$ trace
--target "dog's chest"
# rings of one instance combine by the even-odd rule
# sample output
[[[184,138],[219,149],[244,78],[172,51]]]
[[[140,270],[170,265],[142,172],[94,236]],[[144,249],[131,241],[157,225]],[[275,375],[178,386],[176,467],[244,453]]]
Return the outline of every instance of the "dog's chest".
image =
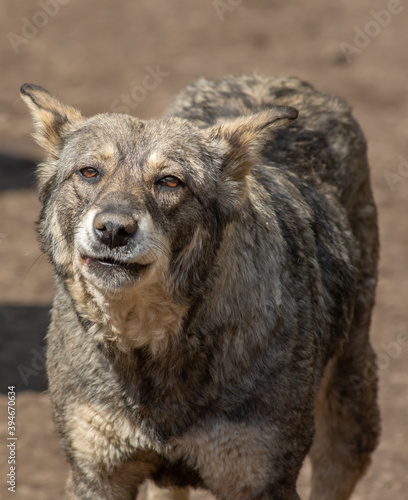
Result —
[[[150,284],[116,292],[101,291],[78,279],[70,291],[76,303],[80,313],[92,322],[91,331],[100,342],[114,341],[121,350],[127,351],[145,346],[149,347],[154,352],[164,348],[169,340],[180,330],[188,306],[175,303],[160,284]]]

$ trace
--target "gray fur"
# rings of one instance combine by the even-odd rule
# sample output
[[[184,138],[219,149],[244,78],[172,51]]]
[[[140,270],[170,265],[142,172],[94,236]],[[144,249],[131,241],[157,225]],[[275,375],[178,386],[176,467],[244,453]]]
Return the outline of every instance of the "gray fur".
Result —
[[[349,108],[340,98],[324,95],[298,79],[237,76],[212,82],[202,79],[190,85],[174,99],[162,120],[143,121],[126,115],[105,114],[86,119],[36,86],[24,85],[21,91],[37,122],[37,139],[49,153],[39,170],[39,186],[43,207],[39,222],[40,242],[55,267],[57,287],[48,339],[48,374],[57,430],[72,471],[67,491],[67,499],[134,499],[143,480],[150,479],[164,487],[205,487],[221,500],[297,500],[296,478],[309,450],[313,461],[312,500],[346,500],[368,464],[379,435],[379,417],[376,401],[376,379],[363,384],[359,394],[351,382],[353,376],[364,380],[364,367],[375,360],[368,334],[377,276],[378,243],[376,210],[371,192],[364,137]]]

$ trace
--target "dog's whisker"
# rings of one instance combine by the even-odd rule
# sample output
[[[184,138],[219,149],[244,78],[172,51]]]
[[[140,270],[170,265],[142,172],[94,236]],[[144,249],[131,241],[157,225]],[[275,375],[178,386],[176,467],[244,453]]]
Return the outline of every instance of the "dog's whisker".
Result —
[[[24,275],[20,282],[20,286],[22,286],[27,277],[30,273],[36,264],[38,263],[37,272],[42,262],[42,261],[46,256],[42,251],[34,260]]]

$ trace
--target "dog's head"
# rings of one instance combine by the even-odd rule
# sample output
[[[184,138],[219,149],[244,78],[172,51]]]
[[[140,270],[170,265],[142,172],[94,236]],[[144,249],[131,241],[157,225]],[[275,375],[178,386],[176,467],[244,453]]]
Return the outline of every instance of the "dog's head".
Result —
[[[43,208],[39,224],[40,237],[44,248],[61,276],[71,276],[76,272],[99,287],[112,290],[134,285],[153,273],[161,272],[168,279],[177,275],[177,285],[173,291],[189,294],[200,288],[216,255],[226,224],[238,216],[247,196],[247,175],[259,156],[272,128],[286,124],[298,117],[295,109],[287,107],[277,107],[252,115],[221,123],[205,129],[199,129],[188,121],[178,118],[144,121],[127,115],[105,114],[85,118],[74,108],[62,104],[41,87],[27,84],[21,88],[21,96],[31,109],[35,123],[35,139],[47,151],[47,158],[38,168],[38,186]]]

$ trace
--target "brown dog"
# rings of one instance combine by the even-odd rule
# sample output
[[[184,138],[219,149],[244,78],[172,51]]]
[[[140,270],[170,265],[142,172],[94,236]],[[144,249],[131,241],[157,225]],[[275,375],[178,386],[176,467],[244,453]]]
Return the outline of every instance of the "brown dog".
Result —
[[[229,77],[216,82],[201,80],[189,86],[175,99],[163,120],[143,121],[127,115],[106,114],[84,119],[78,111],[62,104],[42,88],[26,84],[20,92],[34,115],[37,141],[47,150],[47,159],[38,169],[38,187],[43,206],[38,226],[41,244],[55,268],[57,288],[48,338],[48,373],[56,426],[72,472],[68,487],[68,499],[134,499],[142,482],[149,478],[161,487],[206,487],[219,500],[297,500],[296,480],[306,454],[312,452],[312,500],[346,500],[367,466],[379,435],[379,415],[376,403],[376,379],[365,379],[366,367],[375,361],[369,342],[369,326],[376,284],[378,248],[376,210],[371,193],[365,141],[345,102],[320,93],[298,79],[265,79],[257,77]]]

